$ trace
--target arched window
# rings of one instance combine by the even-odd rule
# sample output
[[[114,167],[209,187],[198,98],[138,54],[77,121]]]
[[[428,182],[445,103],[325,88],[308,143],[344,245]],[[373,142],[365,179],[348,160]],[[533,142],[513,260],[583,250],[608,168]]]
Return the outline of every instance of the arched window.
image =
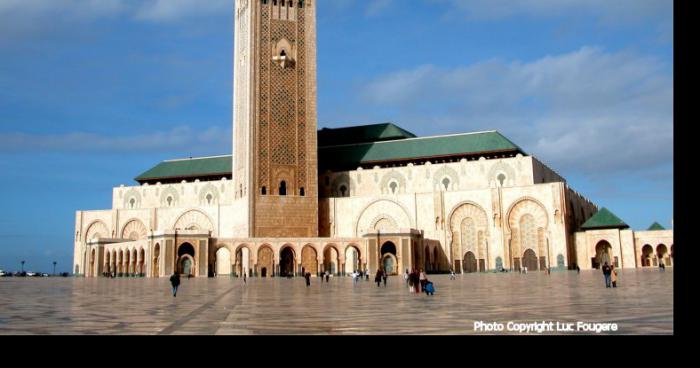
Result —
[[[287,194],[287,185],[286,181],[281,181],[279,188],[279,195],[282,196],[286,196]]]
[[[306,188],[302,187],[300,189],[300,196],[305,196],[305,189]]]
[[[448,191],[450,182],[449,178],[444,178],[442,181],[442,183],[445,188],[446,191],[447,189]]]
[[[506,179],[506,176],[502,173],[500,174],[499,174],[497,178],[500,183],[500,186],[503,186]]]
[[[130,203],[130,207],[131,209],[135,208],[135,204],[136,202],[134,198],[131,198],[129,202]]]
[[[267,195],[267,191],[266,186],[263,186],[261,190],[261,194],[263,195]]]
[[[210,205],[212,204],[212,200],[213,198],[212,194],[208,193],[210,194],[207,194],[206,199],[208,204]]]
[[[396,191],[398,187],[398,183],[394,181],[390,183],[389,186],[393,194],[396,194]]]
[[[345,185],[341,185],[341,187],[339,188],[341,192],[341,194],[344,198],[346,195],[347,187]]]
[[[167,199],[168,206],[172,206],[173,201],[173,197],[172,196],[168,196]]]

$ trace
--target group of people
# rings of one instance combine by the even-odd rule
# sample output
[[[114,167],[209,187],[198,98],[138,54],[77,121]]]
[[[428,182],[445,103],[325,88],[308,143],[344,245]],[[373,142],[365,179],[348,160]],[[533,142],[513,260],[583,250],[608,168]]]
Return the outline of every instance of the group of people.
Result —
[[[428,295],[434,295],[434,286],[432,282],[427,279],[427,275],[423,269],[413,270],[409,273],[407,268],[404,275],[404,279],[407,284],[410,293],[419,293],[424,292]]]
[[[378,269],[374,280],[377,285],[377,287],[381,287],[382,280],[386,288],[387,284],[388,275],[382,268]]]

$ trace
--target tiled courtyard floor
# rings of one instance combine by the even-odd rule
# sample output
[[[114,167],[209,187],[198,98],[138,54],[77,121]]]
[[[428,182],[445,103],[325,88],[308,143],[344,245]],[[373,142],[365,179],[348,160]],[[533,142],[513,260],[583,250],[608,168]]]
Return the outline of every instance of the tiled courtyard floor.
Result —
[[[184,279],[177,297],[171,297],[168,279],[0,278],[0,334],[351,334],[475,334],[474,321],[507,323],[511,321],[522,322],[550,321],[557,322],[616,322],[619,326],[618,334],[673,334],[673,271],[650,270],[626,270],[621,273],[619,289],[605,289],[602,273],[597,271],[567,272],[517,274],[482,274],[460,275],[452,282],[448,276],[431,276],[438,290],[434,296],[409,294],[401,276],[390,277],[387,289],[366,281],[354,285],[350,278],[334,278],[327,284],[313,278],[311,287],[306,288],[303,279],[249,279],[245,286],[240,279]]]

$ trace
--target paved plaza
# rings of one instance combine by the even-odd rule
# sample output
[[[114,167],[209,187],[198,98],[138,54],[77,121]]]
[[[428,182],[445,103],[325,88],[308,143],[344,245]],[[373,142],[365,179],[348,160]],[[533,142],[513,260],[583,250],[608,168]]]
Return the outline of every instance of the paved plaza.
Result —
[[[615,334],[673,334],[673,271],[643,270],[625,270],[620,273],[620,288],[605,289],[602,274],[597,271],[567,272],[517,274],[482,274],[458,275],[454,282],[444,275],[428,277],[435,283],[437,291],[434,296],[410,294],[401,276],[389,278],[388,286],[379,288],[369,280],[354,284],[350,278],[332,278],[328,284],[314,278],[308,289],[302,279],[249,279],[245,286],[241,279],[184,279],[177,297],[171,297],[168,279],[0,278],[0,334],[204,334],[208,335],[279,334],[484,334],[474,330],[474,321],[507,323],[544,321],[561,322],[615,322],[620,328]]]

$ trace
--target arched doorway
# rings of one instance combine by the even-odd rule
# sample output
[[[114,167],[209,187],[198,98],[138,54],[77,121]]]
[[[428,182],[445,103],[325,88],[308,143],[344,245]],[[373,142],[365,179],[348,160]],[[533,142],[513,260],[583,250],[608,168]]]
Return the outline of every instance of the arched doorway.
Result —
[[[260,248],[258,252],[258,268],[260,272],[260,276],[264,278],[273,276],[273,262],[274,262],[272,249],[267,246],[263,246],[265,247]]]
[[[596,246],[596,254],[592,261],[592,269],[598,269],[606,263],[609,265],[613,264],[611,262],[612,246],[606,240],[600,240]]]
[[[656,254],[660,264],[669,265],[668,256],[668,251],[667,247],[663,244],[659,244],[656,249]]]
[[[397,249],[395,244],[391,241],[387,241],[382,245],[381,252],[381,265],[384,271],[389,275],[396,275],[399,271],[398,272],[397,255]]]
[[[88,271],[88,277],[92,277],[94,276],[95,258],[95,252],[94,248],[91,252],[90,259],[90,268]]]
[[[295,275],[295,257],[293,249],[288,246],[282,249],[280,253],[280,277],[291,277]]]
[[[119,251],[117,267],[118,275],[120,278],[123,274],[124,270],[123,265],[124,255],[123,250],[121,250]]]
[[[160,275],[159,268],[160,244],[156,244],[154,250],[152,265],[152,277],[159,277]]]
[[[196,276],[195,248],[189,243],[183,243],[178,249],[178,260],[177,264],[178,268],[178,272],[182,275],[189,275]]]
[[[355,271],[365,271],[361,270],[360,259],[360,253],[358,249],[353,246],[347,246],[345,253],[345,274],[351,274]]]
[[[239,277],[243,277],[244,273],[247,277],[251,276],[250,263],[250,249],[246,246],[242,246],[237,250],[236,255],[236,275]]]
[[[473,252],[469,251],[465,253],[463,263],[463,269],[464,273],[473,273],[478,271],[477,266],[477,261],[476,257]]]
[[[303,248],[302,253],[302,266],[304,273],[310,273],[313,275],[317,275],[319,270],[318,269],[318,258],[316,250],[310,245],[308,245]]]
[[[647,244],[643,246],[642,251],[641,259],[642,267],[650,267],[652,264],[652,260],[654,251],[651,245]]]
[[[338,272],[338,262],[339,254],[337,249],[332,245],[328,245],[324,251],[324,272],[328,272],[333,275],[336,275]]]
[[[216,257],[216,268],[215,266],[217,276],[230,276],[231,272],[231,258],[230,251],[225,246],[216,251]]]
[[[139,265],[139,273],[141,277],[145,276],[145,251],[142,247],[140,250]]]
[[[532,249],[528,249],[524,252],[522,260],[522,265],[528,269],[533,271],[538,270],[538,262],[537,257],[535,253]]]
[[[111,273],[111,262],[110,257],[111,259],[111,254],[110,252],[106,252],[105,255],[105,259],[103,272],[103,276],[106,276]]]

